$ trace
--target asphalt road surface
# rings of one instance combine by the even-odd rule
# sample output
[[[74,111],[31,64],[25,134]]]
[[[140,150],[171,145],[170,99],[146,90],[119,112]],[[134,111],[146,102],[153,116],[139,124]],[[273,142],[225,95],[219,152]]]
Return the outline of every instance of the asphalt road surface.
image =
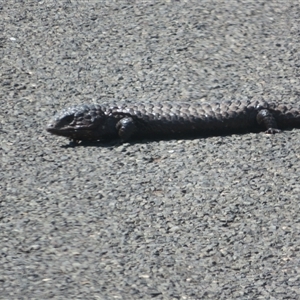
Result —
[[[208,101],[261,97],[267,100],[298,103],[300,95],[300,30],[300,5],[298,0],[288,0],[115,1],[19,1],[5,0],[0,3],[0,146],[1,156],[0,189],[0,299],[178,299],[182,300],[215,299],[298,299],[300,292],[300,129],[295,129],[271,136],[261,133],[165,141],[142,140],[113,147],[94,145],[70,147],[67,139],[50,135],[45,130],[46,124],[56,111],[74,104],[116,101]]]

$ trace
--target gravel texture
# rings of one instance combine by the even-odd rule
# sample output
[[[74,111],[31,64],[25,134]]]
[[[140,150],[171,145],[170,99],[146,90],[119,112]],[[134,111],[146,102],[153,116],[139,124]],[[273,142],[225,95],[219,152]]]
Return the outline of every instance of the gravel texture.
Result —
[[[0,299],[243,299],[296,299],[300,293],[300,173],[300,129],[271,136],[262,133],[170,141],[141,141],[114,147],[87,146],[69,147],[66,139],[47,134],[44,127],[56,111],[68,106],[85,102],[118,101],[189,101],[202,100],[208,101],[259,96],[272,100],[298,102],[300,90],[300,42],[299,37],[300,5],[298,0],[283,0],[119,1],[17,1],[7,0],[0,3],[0,103],[1,172],[0,191]]]

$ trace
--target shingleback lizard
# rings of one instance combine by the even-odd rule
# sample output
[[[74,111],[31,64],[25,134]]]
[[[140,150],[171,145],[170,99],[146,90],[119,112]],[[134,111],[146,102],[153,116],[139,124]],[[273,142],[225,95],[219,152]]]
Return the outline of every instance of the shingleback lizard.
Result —
[[[295,105],[284,103],[269,103],[257,100],[245,100],[241,101],[227,101],[210,103],[198,102],[194,103],[170,102],[155,103],[147,102],[132,104],[86,104],[67,108],[57,114],[48,126],[47,131],[53,134],[66,137],[76,142],[81,141],[103,141],[120,138],[122,142],[135,138],[148,138],[173,137],[219,135],[223,134],[266,130],[266,133],[276,133],[285,128],[300,127],[300,105]]]

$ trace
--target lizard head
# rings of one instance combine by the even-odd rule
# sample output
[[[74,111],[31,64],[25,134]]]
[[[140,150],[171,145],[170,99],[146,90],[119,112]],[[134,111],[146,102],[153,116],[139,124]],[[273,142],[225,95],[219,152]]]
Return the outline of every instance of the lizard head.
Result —
[[[80,106],[74,106],[63,110],[54,116],[53,120],[49,123],[46,129],[48,132],[52,134],[66,137],[74,141],[92,140],[96,140],[100,138],[101,128],[105,122],[105,115],[100,106],[98,105],[82,105]]]

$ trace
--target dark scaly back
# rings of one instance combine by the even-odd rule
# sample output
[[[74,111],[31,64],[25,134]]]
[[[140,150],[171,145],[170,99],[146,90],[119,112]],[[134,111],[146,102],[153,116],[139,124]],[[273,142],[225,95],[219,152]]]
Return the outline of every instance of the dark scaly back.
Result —
[[[247,129],[258,128],[256,118],[258,107],[263,108],[269,108],[268,104],[262,101],[255,101],[228,101],[209,103],[204,102],[190,103],[162,102],[164,103],[144,103],[116,105],[110,105],[110,109],[105,109],[105,112],[118,118],[122,116],[131,116],[138,125],[138,131],[137,135],[147,136],[152,135],[193,134],[208,134],[216,132],[243,131]]]

